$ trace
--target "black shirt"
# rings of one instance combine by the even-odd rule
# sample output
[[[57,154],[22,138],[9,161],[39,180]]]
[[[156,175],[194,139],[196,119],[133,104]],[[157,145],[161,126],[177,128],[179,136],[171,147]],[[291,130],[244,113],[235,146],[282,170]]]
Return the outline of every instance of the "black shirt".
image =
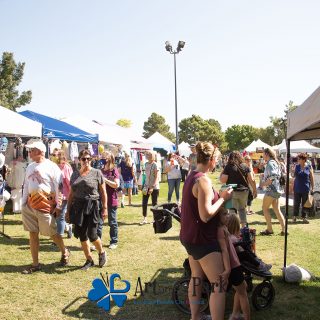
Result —
[[[224,169],[222,173],[228,176],[227,184],[237,184],[237,189],[236,187],[235,191],[244,191],[249,189],[248,186],[247,182],[245,180],[250,172],[251,171],[249,167],[246,164],[242,163],[239,167],[233,164],[228,163]],[[240,168],[241,172],[240,174],[239,170]]]

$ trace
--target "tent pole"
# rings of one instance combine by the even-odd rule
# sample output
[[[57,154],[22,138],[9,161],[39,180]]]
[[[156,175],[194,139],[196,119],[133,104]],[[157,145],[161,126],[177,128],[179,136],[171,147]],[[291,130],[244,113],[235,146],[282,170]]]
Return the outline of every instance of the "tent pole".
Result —
[[[288,226],[289,206],[289,192],[290,172],[290,139],[288,139],[287,142],[287,161],[286,165],[287,169],[286,178],[286,193],[285,212],[285,234],[284,253],[284,263],[283,267],[286,268],[287,262],[287,246]],[[283,280],[284,278],[285,273],[283,271]]]

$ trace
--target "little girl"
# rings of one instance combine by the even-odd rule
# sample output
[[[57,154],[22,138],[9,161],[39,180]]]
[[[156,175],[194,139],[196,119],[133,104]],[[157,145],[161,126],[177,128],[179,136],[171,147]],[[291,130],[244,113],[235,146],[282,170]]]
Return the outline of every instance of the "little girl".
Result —
[[[230,320],[239,320],[241,319],[250,320],[250,309],[249,302],[247,294],[247,287],[239,260],[236,251],[234,247],[227,227],[229,215],[227,210],[223,208],[219,211],[220,220],[220,224],[217,235],[218,239],[222,252],[224,267],[225,271],[221,275],[222,281],[228,281],[229,285],[232,285],[235,290],[234,302],[233,307],[233,311],[229,319]],[[243,314],[243,318],[241,318],[240,313],[241,309]],[[228,274],[229,276],[227,280]],[[239,223],[240,226],[240,220]]]
[[[241,263],[248,263],[253,267],[262,272],[266,272],[270,270],[272,266],[271,264],[266,264],[260,259],[252,252],[248,250],[246,250],[240,245],[239,245],[235,247],[236,249],[237,255]],[[234,213],[230,213],[228,217],[228,221],[227,226],[230,236],[230,238],[233,244],[235,244],[241,240],[240,237],[240,221],[238,215]]]

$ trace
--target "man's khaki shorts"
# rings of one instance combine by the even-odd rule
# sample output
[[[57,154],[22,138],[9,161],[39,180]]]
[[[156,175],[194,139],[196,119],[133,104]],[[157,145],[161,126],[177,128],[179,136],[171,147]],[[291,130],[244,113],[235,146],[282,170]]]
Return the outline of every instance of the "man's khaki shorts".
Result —
[[[31,232],[40,232],[41,235],[48,236],[53,236],[58,233],[57,232],[57,228],[56,221],[53,215],[46,213],[41,212],[37,210],[31,208],[27,205],[23,205],[22,208],[22,220],[24,227],[25,230]]]

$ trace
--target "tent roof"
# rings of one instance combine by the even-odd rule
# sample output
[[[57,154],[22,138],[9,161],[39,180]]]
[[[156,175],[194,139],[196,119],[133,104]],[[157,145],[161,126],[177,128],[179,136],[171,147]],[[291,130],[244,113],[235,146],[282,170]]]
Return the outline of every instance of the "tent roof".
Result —
[[[146,149],[150,149],[150,147],[143,142],[147,141],[131,128],[125,128],[117,125],[105,124],[101,124],[96,121],[87,119],[87,118],[79,116],[75,116],[71,117],[66,117],[61,120],[83,129],[91,133],[99,134],[99,139],[101,142],[113,144],[122,144],[125,148]]]
[[[185,142],[183,142],[178,145],[179,154],[182,156],[188,157],[191,153],[191,150],[189,144]]]
[[[41,123],[43,127],[43,137],[49,138],[53,138],[71,141],[82,142],[92,142],[90,143],[98,142],[98,135],[89,133],[71,125],[63,121],[58,120],[38,113],[27,110],[19,113],[28,118]]]
[[[0,107],[0,118],[1,120],[0,133],[9,136],[14,136],[37,137],[42,137],[42,125],[27,118],[23,116],[16,112],[10,110],[1,106]]]
[[[272,148],[271,146],[264,142],[259,139],[254,141],[250,144],[250,145],[243,149],[246,150],[248,152],[256,152],[256,149],[259,148]]]
[[[307,98],[303,104],[298,107],[293,111],[288,113],[287,130],[287,139],[293,140],[312,139],[320,137],[320,86],[311,94],[311,96]]]
[[[320,153],[320,148],[318,148],[312,145],[306,141],[304,140],[300,140],[298,141],[292,141],[290,144],[290,152],[293,153],[307,152],[308,153]],[[279,153],[283,153],[287,152],[287,147],[285,139],[284,138],[282,142],[279,146],[278,144],[278,149]]]
[[[175,145],[168,139],[159,133],[157,132],[154,133],[154,134],[147,139],[147,142],[152,144],[153,146],[153,148],[163,149],[169,152],[175,151]]]

